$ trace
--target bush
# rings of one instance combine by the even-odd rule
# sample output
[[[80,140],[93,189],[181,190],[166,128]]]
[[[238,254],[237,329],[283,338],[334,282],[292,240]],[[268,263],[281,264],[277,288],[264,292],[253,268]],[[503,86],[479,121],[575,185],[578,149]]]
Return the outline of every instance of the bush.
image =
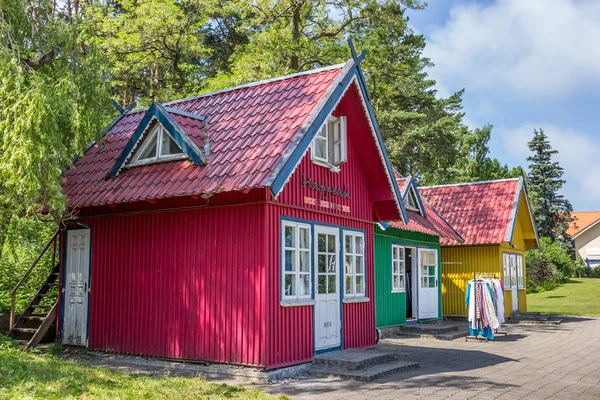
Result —
[[[545,254],[539,252],[526,258],[532,263],[528,270],[528,287],[532,288],[541,287],[545,284],[555,284],[557,280],[556,277],[556,266],[549,260]]]
[[[591,271],[590,277],[595,278],[600,278],[600,267],[595,267],[597,268],[591,268],[590,267]]]
[[[542,252],[547,258],[549,262],[555,265],[558,275],[559,282],[563,283],[567,281],[575,275],[576,268],[575,261],[568,253],[567,249],[562,248],[559,242],[546,238],[541,238],[540,243],[542,248]]]

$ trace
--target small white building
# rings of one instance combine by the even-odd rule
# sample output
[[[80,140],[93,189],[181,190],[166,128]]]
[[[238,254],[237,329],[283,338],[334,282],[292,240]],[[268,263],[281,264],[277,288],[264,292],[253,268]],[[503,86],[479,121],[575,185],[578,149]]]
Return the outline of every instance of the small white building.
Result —
[[[570,235],[577,253],[586,263],[590,267],[594,268],[600,265],[600,211],[586,211],[584,212],[574,212],[571,214],[574,220],[571,224],[567,232]]]

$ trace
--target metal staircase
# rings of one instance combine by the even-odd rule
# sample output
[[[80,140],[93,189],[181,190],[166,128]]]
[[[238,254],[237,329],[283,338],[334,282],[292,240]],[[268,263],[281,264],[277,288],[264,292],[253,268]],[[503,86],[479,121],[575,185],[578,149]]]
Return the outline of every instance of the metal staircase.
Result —
[[[59,265],[56,261],[58,244],[58,232],[55,233],[12,291],[11,296],[10,325],[9,336],[25,344],[25,348],[36,347],[45,337],[56,318],[57,314]],[[53,267],[46,279],[23,312],[15,321],[16,296],[18,291],[24,284],[29,276],[51,248],[52,251],[51,260]]]

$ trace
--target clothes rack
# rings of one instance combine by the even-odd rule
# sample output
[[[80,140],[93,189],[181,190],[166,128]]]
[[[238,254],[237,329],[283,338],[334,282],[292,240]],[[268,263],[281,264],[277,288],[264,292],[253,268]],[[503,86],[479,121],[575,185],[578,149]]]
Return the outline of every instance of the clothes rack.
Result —
[[[499,279],[495,273],[481,273],[473,272],[473,282],[476,286],[478,280],[482,281],[485,279]],[[482,337],[478,334],[474,335],[470,335],[464,338],[466,342],[470,339],[484,340],[488,342],[488,337]],[[507,336],[508,332],[492,328],[494,335],[502,335]],[[473,300],[474,300],[473,308],[477,311],[478,301],[478,296],[475,295]],[[469,330],[471,330],[471,321],[468,320]],[[496,299],[492,299],[496,302],[498,301],[497,297]],[[473,290],[476,290],[476,287],[474,285]],[[469,293],[466,294],[468,297]]]

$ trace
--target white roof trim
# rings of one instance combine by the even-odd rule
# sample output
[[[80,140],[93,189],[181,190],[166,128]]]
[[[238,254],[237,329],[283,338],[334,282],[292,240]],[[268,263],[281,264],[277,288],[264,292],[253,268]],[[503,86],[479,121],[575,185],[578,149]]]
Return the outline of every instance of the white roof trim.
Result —
[[[573,240],[582,234],[595,226],[600,223],[600,219],[599,219],[594,222],[590,224],[583,229],[581,230],[571,237],[571,240]]]

